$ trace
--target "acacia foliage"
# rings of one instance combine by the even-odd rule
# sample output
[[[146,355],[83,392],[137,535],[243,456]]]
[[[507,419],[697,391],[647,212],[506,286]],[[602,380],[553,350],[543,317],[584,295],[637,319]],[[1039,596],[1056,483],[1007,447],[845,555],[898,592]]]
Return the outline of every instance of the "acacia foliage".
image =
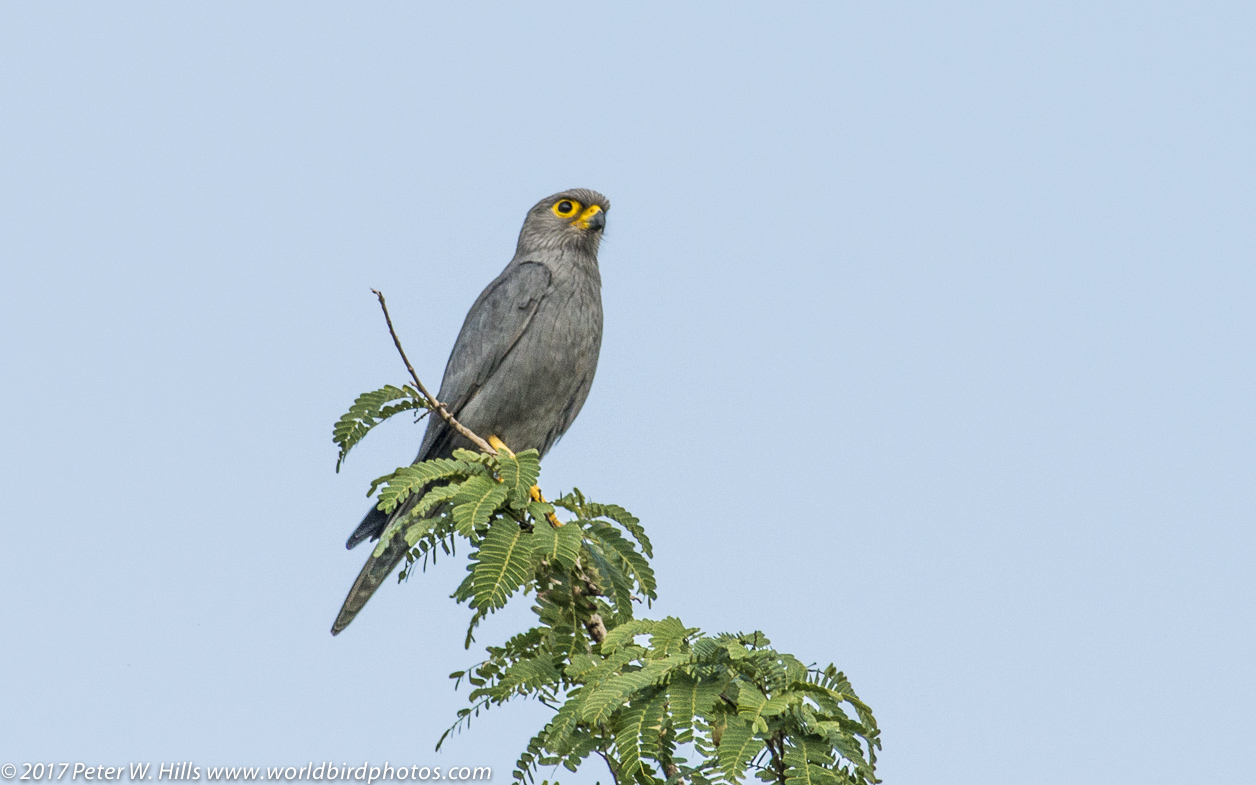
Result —
[[[617,784],[741,783],[748,774],[779,785],[861,785],[874,782],[879,731],[872,713],[833,664],[820,669],[774,649],[762,632],[707,635],[673,617],[655,620],[635,616],[657,598],[652,546],[639,520],[622,507],[591,502],[578,489],[548,504],[532,492],[541,470],[535,449],[515,454],[501,448],[496,455],[457,449],[451,458],[414,463],[375,480],[369,489],[382,511],[394,514],[375,552],[400,535],[410,547],[401,578],[439,552],[454,554],[459,541],[468,545],[467,575],[452,597],[472,610],[464,644],[470,647],[477,623],[519,594],[531,595],[537,623],[498,646],[487,646],[487,659],[450,677],[471,686],[469,702],[437,744],[438,749],[451,732],[463,730],[479,712],[515,699],[535,699],[554,710],[553,718],[535,734],[518,760],[514,776],[522,785],[532,785],[540,768],[561,765],[573,772],[594,753],[606,762]],[[401,411],[430,408],[413,387],[388,387],[360,396],[333,429],[340,461],[374,426]],[[568,518],[557,526],[556,509]]]

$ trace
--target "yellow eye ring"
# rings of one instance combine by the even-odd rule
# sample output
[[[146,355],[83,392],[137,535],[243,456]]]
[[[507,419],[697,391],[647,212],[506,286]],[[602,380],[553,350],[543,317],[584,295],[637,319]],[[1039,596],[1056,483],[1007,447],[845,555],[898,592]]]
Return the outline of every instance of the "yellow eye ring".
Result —
[[[567,199],[563,199],[553,205],[552,210],[557,217],[565,218],[569,218],[575,215],[581,208],[581,204],[575,200]]]

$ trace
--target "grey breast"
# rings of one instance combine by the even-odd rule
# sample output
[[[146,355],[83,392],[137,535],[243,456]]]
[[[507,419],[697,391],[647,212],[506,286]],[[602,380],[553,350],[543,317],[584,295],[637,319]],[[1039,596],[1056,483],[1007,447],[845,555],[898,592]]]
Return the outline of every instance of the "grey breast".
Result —
[[[587,397],[596,368],[602,334],[602,312],[599,275],[595,260],[581,254],[559,253],[546,260],[521,260],[521,263],[542,263],[549,273],[549,285],[523,333],[495,371],[462,408],[458,416],[466,426],[482,436],[497,435],[513,450],[537,449],[543,455],[571,425]]]

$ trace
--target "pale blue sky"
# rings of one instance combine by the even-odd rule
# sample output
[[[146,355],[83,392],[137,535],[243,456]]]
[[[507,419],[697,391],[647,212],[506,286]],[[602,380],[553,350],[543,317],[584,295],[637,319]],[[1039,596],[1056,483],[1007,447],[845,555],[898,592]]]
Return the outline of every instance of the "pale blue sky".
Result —
[[[1249,783],[1256,697],[1256,532],[1256,151],[1256,13],[1250,4],[893,5],[887,4],[532,6],[295,3],[9,4],[0,7],[0,387],[7,437],[0,463],[0,760],[288,765],[320,760],[492,766],[499,784],[544,714],[525,705],[489,713],[438,756],[430,748],[465,699],[444,677],[479,658],[460,646],[467,611],[446,598],[464,570],[451,562],[404,586],[388,584],[340,638],[327,630],[366,553],[342,545],[364,510],[367,481],[413,456],[421,430],[397,421],[366,441],[337,476],[330,427],[358,392],[404,379],[368,287],[382,288],[421,376],[435,386],[466,308],[509,258],[524,213],[538,198],[572,185],[602,190],[613,202],[602,255],[607,332],[597,379],[581,417],[545,463],[546,490],[581,489],[638,513],[656,544],[661,601],[654,610],[710,631],[760,627],[784,650],[844,669],[883,725],[882,778],[893,783]],[[497,642],[526,612],[486,624],[480,643]],[[566,783],[608,779],[596,765]]]

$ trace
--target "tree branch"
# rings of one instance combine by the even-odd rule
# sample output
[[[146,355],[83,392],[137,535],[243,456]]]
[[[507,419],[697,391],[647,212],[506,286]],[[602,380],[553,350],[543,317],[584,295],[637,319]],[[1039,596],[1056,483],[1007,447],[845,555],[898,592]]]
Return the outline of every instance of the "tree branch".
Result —
[[[785,785],[787,780],[786,773],[786,764],[784,758],[785,751],[783,733],[779,731],[767,740],[767,746],[771,753],[770,758],[771,766],[775,775],[778,785]]]
[[[594,612],[585,624],[586,628],[590,635],[596,643],[601,644],[604,640],[607,634],[606,628],[600,614]]]
[[[497,451],[486,441],[456,420],[443,403],[437,400],[422,383],[407,357],[391,320],[384,296],[379,290],[372,288],[371,291],[376,294],[384,314],[388,328],[398,351],[417,388],[427,401],[432,410],[436,411],[446,422],[460,434],[472,442],[484,452],[491,455],[497,455]]]
[[[612,776],[613,782],[618,785],[619,781],[619,777],[618,773],[613,765],[609,756],[603,749],[595,750],[604,760]]]

